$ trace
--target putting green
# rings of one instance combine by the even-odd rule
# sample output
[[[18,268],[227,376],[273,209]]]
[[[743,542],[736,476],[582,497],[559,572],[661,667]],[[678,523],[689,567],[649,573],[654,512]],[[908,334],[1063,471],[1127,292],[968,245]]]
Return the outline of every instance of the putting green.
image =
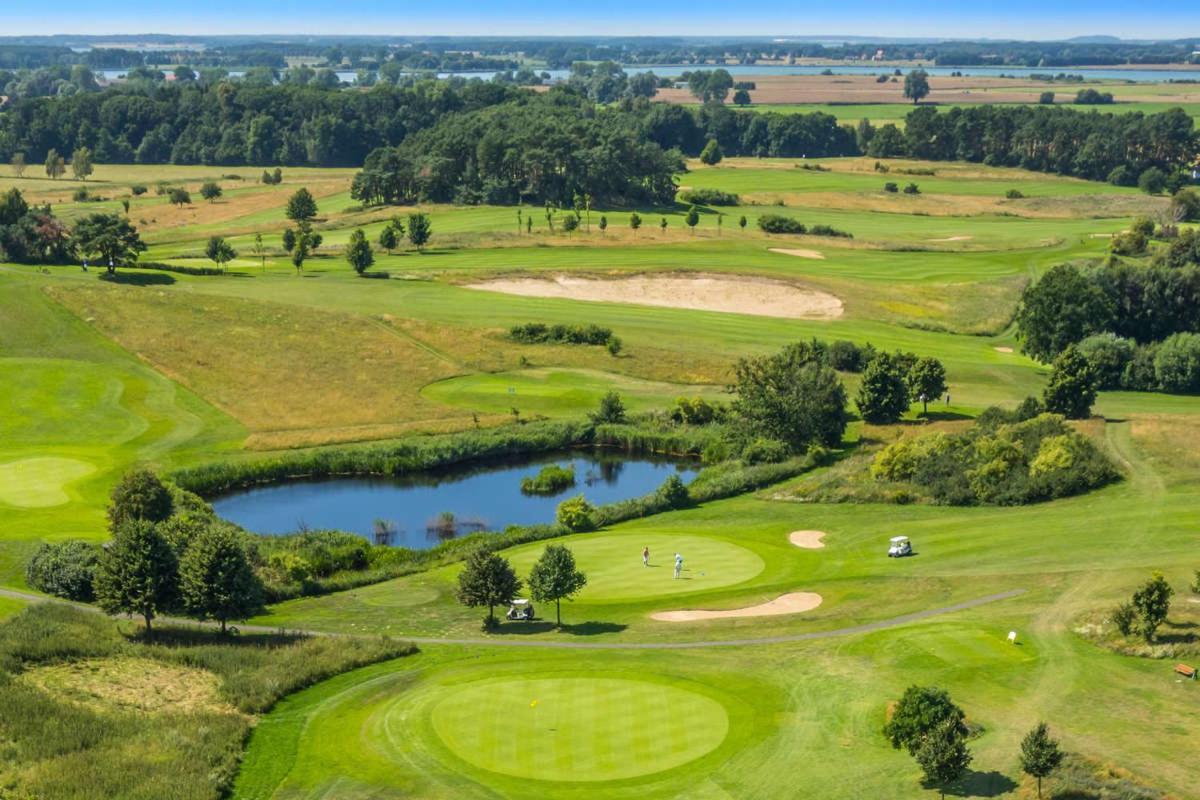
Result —
[[[521,778],[574,782],[620,780],[656,773],[688,763],[716,749],[729,733],[729,719],[723,704],[709,697],[677,686],[630,679],[559,677],[482,681],[453,689],[431,709],[432,724],[440,740],[458,757],[481,769]]]
[[[588,602],[625,601],[711,590],[748,581],[763,571],[765,564],[756,552],[721,539],[697,535],[645,534],[603,534],[571,537],[566,543],[573,553],[580,569],[586,573],[589,584],[578,594],[579,599]],[[510,560],[520,575],[526,575],[546,546],[540,543],[519,548],[511,553]],[[684,557],[684,567],[679,580],[673,578],[673,559],[676,552]],[[642,547],[650,547],[650,567],[644,567],[641,559]]]
[[[0,465],[0,503],[23,508],[39,508],[57,506],[69,502],[70,498],[65,487],[72,482],[92,473],[96,468],[89,463],[74,459],[53,457],[41,457],[18,460]]]

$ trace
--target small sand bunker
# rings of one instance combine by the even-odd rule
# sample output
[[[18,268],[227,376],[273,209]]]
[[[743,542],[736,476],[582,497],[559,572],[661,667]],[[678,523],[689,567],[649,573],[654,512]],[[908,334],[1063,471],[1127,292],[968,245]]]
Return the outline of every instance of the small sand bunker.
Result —
[[[993,349],[999,353],[1010,354],[1014,353],[1014,348],[1007,346],[997,346]]]
[[[650,618],[658,621],[683,622],[717,619],[774,616],[800,613],[816,609],[823,601],[819,594],[808,592],[795,592],[782,595],[776,599],[757,605],[743,608],[716,611],[712,610],[684,610],[653,613]]]
[[[842,301],[831,294],[775,280],[749,277],[672,275],[643,275],[605,280],[561,275],[553,278],[508,278],[467,285],[469,288],[522,296],[622,303],[788,318],[825,320],[840,317],[844,311]]]
[[[824,548],[825,544],[821,541],[826,534],[822,531],[810,530],[798,530],[789,534],[789,540],[792,545],[802,548],[809,549],[819,549]]]
[[[955,242],[972,240],[975,237],[968,235],[958,235],[949,237],[930,239],[929,242]]]
[[[804,258],[824,260],[825,256],[819,251],[808,249],[782,248],[769,248],[769,252]]]

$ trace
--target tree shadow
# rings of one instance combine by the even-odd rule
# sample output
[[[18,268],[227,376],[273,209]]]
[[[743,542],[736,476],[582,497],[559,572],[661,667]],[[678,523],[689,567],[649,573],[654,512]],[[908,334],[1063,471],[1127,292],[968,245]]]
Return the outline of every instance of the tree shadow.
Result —
[[[930,410],[929,412],[921,414],[917,421],[959,421],[973,419],[970,415],[961,412]]]
[[[995,770],[984,772],[968,770],[967,774],[953,786],[946,789],[946,795],[965,797],[996,797],[1010,793],[1018,789],[1018,783],[1008,776]]]
[[[590,636],[609,633],[620,633],[628,627],[623,624],[607,622],[591,621],[575,624],[563,624],[559,629],[552,620],[536,619],[532,621],[520,622],[511,622],[501,621],[500,626],[491,632],[495,635],[524,636],[556,632],[578,636]]]
[[[119,271],[114,273],[103,272],[99,275],[99,279],[106,282],[125,285],[142,286],[168,285],[176,283],[176,279],[170,274],[146,272],[129,272]]]
[[[174,648],[216,645],[236,645],[244,647],[273,648],[292,644],[310,638],[305,634],[282,630],[270,632],[239,632],[235,624],[231,623],[228,631],[223,633],[216,627],[182,625],[166,623],[155,627],[149,636],[143,627],[139,626],[131,633],[127,634],[127,638],[145,644]]]

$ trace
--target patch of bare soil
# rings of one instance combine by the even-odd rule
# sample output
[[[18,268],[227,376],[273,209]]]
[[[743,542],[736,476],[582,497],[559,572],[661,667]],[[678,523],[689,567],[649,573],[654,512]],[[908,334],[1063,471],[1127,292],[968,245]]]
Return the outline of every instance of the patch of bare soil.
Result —
[[[467,288],[522,296],[622,303],[787,318],[825,320],[839,318],[843,312],[843,302],[833,294],[776,280],[748,277],[684,275],[641,275],[607,280],[560,275],[552,278],[505,278],[470,284]]]
[[[770,252],[803,258],[825,260],[825,255],[816,250],[807,249],[785,248],[769,248]]]
[[[773,600],[757,605],[743,608],[717,611],[709,610],[684,610],[654,613],[651,618],[658,621],[675,622],[685,622],[715,619],[774,616],[801,613],[816,609],[823,601],[819,594],[808,592],[793,592],[781,596]]]

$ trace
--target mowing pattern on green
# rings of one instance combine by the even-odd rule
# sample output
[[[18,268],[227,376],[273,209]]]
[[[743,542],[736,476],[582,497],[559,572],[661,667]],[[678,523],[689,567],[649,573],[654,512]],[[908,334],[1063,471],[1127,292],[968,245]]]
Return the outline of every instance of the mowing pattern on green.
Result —
[[[577,677],[560,677],[543,679],[483,681],[455,690],[432,708],[432,721],[437,734],[455,755],[478,767],[511,776],[554,781],[601,781],[633,778],[670,769],[699,758],[719,746],[728,732],[729,718],[723,706],[712,698],[677,687],[635,680]]]
[[[87,462],[68,458],[42,457],[24,459],[0,465],[0,503],[26,508],[50,507],[67,503],[71,499],[66,490],[68,484],[94,472],[96,468]]]

